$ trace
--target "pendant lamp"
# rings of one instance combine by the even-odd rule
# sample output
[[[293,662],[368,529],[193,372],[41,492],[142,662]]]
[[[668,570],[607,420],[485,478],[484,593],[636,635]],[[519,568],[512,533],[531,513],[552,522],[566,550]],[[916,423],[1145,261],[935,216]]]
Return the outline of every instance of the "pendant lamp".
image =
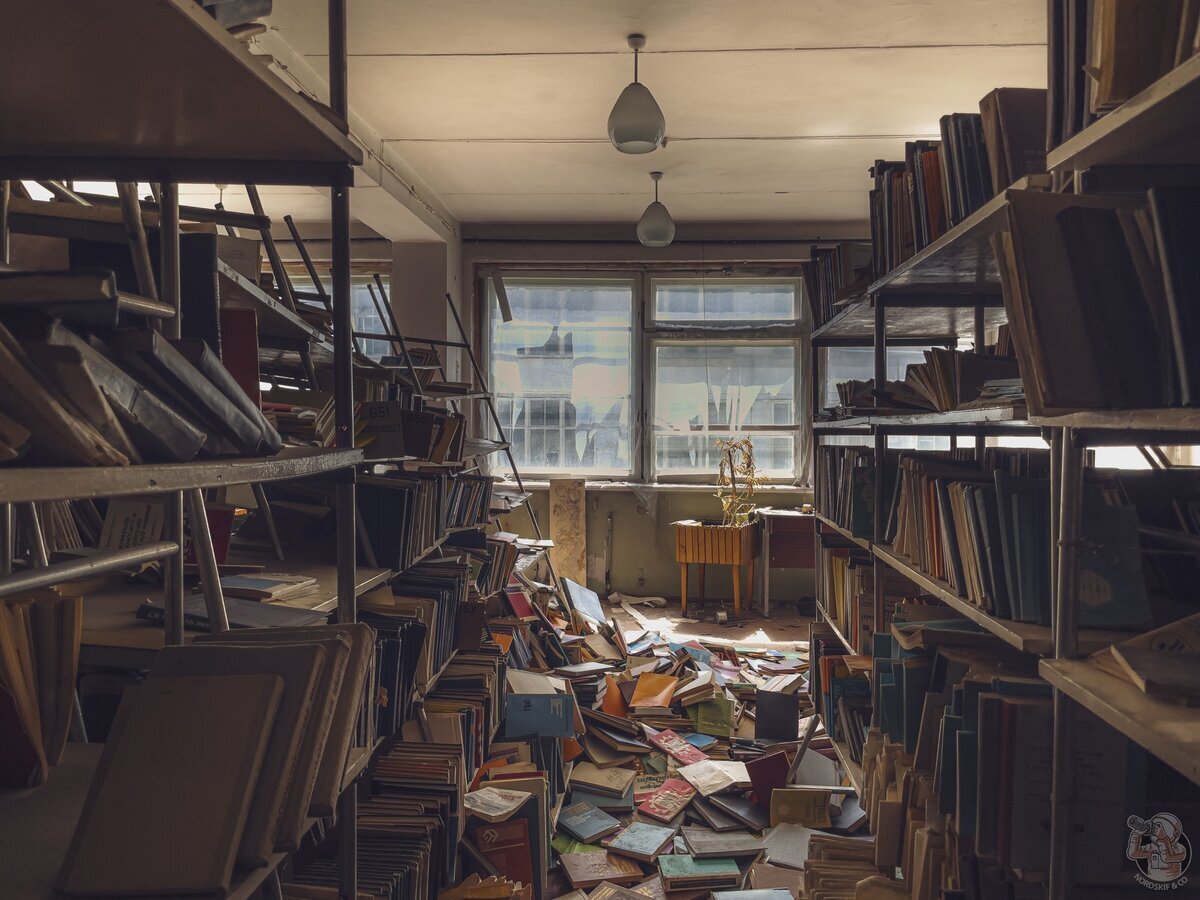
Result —
[[[647,206],[637,226],[637,235],[640,243],[645,246],[659,248],[669,246],[674,240],[676,228],[673,220],[664,204],[658,200],[658,184],[662,177],[662,172],[651,172],[651,177],[655,184],[655,200]]]
[[[634,51],[634,79],[620,94],[608,118],[608,134],[613,145],[622,153],[637,154],[649,153],[663,145],[665,134],[665,120],[662,112],[649,90],[638,81],[638,54],[647,41],[641,33],[628,36],[628,44]]]

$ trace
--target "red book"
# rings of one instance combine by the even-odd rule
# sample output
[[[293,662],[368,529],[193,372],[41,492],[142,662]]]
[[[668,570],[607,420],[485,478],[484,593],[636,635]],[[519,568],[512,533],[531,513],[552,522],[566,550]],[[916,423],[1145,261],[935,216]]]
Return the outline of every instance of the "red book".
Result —
[[[750,777],[757,805],[762,809],[769,810],[772,793],[775,788],[785,787],[790,766],[786,752],[774,752],[747,762],[746,767]]]
[[[681,763],[686,765],[703,761],[708,759],[707,755],[686,741],[672,730],[665,730],[650,737],[651,742]]]
[[[682,779],[673,778],[668,780],[645,801],[637,807],[640,812],[664,822],[669,822],[676,818],[688,805],[696,794],[695,788]]]
[[[484,857],[505,877],[512,881],[527,885],[535,883],[532,868],[532,849],[530,844],[527,819],[519,818],[496,824],[474,824],[470,830],[471,839]]]

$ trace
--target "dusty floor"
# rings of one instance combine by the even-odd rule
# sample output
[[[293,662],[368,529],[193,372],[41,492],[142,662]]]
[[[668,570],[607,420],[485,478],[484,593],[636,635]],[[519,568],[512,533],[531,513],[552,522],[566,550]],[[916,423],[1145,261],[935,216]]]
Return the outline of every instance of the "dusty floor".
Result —
[[[711,601],[701,607],[696,603],[689,604],[688,618],[682,618],[679,603],[670,603],[664,608],[641,605],[609,606],[613,618],[628,637],[648,628],[671,640],[685,641],[697,637],[720,643],[728,643],[739,646],[762,646],[789,647],[799,643],[807,644],[809,624],[813,621],[812,616],[798,614],[796,603],[773,603],[769,620],[756,610],[744,610],[741,620],[732,622],[732,607],[727,606],[731,621],[724,625],[715,622],[715,614],[722,607],[717,601]]]

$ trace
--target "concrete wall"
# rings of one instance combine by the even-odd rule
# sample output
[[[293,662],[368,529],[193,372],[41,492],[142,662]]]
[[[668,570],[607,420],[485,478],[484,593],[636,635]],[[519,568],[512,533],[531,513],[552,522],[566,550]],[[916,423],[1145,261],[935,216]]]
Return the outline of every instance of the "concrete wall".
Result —
[[[604,488],[588,490],[586,520],[589,587],[602,594],[605,547],[610,512],[612,516],[611,589],[627,594],[678,599],[680,592],[680,569],[675,560],[674,530],[670,523],[682,519],[720,521],[720,504],[710,488],[642,490]],[[772,569],[771,603],[791,602],[814,593],[813,570]],[[709,598],[733,597],[729,566],[710,566],[706,578],[706,593]],[[763,505],[792,507],[811,501],[811,491],[788,491],[764,495]],[[537,488],[531,501],[545,537],[549,537],[548,490]],[[526,513],[518,512],[505,519],[505,527],[523,534],[533,533]],[[698,597],[697,571],[694,566],[689,575],[689,598],[693,603]]]
[[[447,340],[458,340],[459,336],[444,295],[449,292],[462,311],[461,290],[461,242],[456,239],[449,242],[422,241],[418,242],[396,242],[392,244],[392,286],[391,299],[398,323],[404,334]],[[448,380],[467,380],[469,365],[461,352],[452,348],[442,348]]]

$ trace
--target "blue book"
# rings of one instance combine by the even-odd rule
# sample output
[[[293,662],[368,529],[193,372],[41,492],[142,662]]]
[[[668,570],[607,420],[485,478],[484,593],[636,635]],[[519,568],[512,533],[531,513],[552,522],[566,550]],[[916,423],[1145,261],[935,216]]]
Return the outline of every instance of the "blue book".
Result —
[[[507,699],[505,718],[505,738],[525,737],[533,735],[559,738],[574,737],[575,703],[573,697],[560,694],[510,694]]]
[[[683,739],[698,749],[702,750],[711,745],[717,743],[717,738],[706,734],[694,733],[685,735],[684,734]]]

